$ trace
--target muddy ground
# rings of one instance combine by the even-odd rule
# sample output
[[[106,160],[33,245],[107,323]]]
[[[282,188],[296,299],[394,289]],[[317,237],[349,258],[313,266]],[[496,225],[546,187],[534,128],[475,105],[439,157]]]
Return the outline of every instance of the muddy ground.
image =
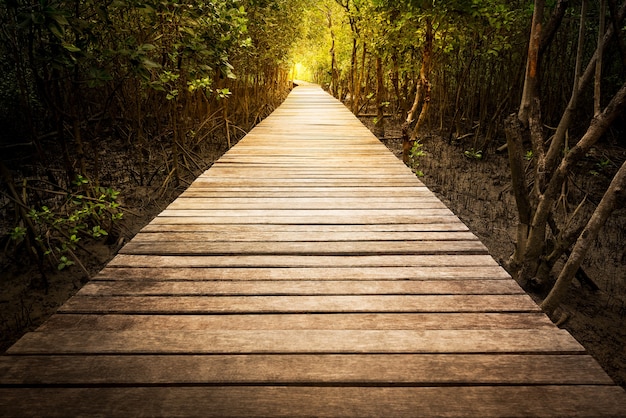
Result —
[[[464,154],[466,144],[452,144],[437,136],[423,138],[425,156],[419,159],[420,170],[424,172],[423,182],[466,223],[488,248],[497,261],[504,265],[513,250],[516,221],[516,208],[510,189],[506,154],[489,150],[481,161],[467,158]],[[173,200],[185,187],[174,190],[157,199],[153,189],[134,187],[121,185],[124,205],[130,209],[125,218],[120,239],[111,244],[93,243],[88,248],[91,254],[85,263],[86,272],[75,266],[68,270],[51,274],[49,278],[50,285],[47,291],[30,286],[38,270],[27,261],[5,256],[0,261],[2,276],[0,283],[0,352],[3,352],[26,332],[36,328],[51,315],[91,277],[101,269],[115,254],[118,249]],[[626,210],[622,209],[611,217],[592,253],[587,258],[584,265],[586,271],[601,287],[600,291],[592,291],[576,282],[572,287],[564,308],[570,316],[563,326],[570,331],[598,361],[617,383],[626,387],[626,255],[623,243],[626,229]],[[387,130],[385,143],[397,156],[401,154],[398,125],[392,123]],[[626,156],[625,150],[617,150],[618,159]],[[543,295],[533,294],[533,298],[539,302]],[[365,125],[371,125],[371,119],[364,118]],[[217,150],[214,159],[225,150]]]
[[[164,174],[156,175],[150,186],[138,186],[123,145],[115,141],[103,142],[101,152],[103,161],[106,157],[106,164],[102,164],[101,173],[102,182],[120,192],[118,201],[122,206],[124,217],[117,223],[115,236],[97,241],[85,239],[81,240],[81,250],[78,254],[84,270],[76,264],[59,272],[51,265],[47,272],[48,289],[40,287],[41,275],[37,267],[26,255],[24,250],[16,250],[9,240],[3,240],[4,251],[0,255],[0,353],[4,352],[26,332],[36,329],[91,278],[101,270],[116,254],[118,250],[165,208],[199,175],[227,150],[226,138],[216,138],[202,150],[202,161],[182,178],[181,186],[163,188]],[[11,228],[1,217],[0,229],[5,231]],[[233,136],[232,140],[236,143],[237,137]]]

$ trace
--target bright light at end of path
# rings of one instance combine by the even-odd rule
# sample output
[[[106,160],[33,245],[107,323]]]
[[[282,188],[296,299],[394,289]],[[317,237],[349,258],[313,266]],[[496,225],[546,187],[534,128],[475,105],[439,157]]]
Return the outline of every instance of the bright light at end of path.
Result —
[[[305,65],[299,62],[296,62],[292,67],[290,73],[290,79],[292,80],[297,79],[304,80],[308,80],[309,78],[309,74],[308,70]]]

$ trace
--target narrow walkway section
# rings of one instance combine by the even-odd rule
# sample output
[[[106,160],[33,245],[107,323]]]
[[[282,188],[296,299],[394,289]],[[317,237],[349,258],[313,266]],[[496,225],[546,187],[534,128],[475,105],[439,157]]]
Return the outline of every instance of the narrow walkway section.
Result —
[[[434,417],[625,416],[626,395],[566,331],[558,329],[493,259],[478,239],[340,103],[315,86],[296,87],[284,104],[243,139],[132,240],[110,264],[38,330],[24,336],[0,360],[0,416],[95,416],[118,417],[153,416],[271,416]]]

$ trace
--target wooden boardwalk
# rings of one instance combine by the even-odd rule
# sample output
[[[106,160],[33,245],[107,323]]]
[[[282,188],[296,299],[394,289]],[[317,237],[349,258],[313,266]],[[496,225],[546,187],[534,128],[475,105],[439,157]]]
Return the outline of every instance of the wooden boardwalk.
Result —
[[[296,87],[285,103],[243,139],[132,240],[111,263],[39,329],[24,336],[0,360],[0,416],[95,416],[118,417],[151,416],[352,416],[357,417],[626,416],[626,395],[567,332],[557,328],[494,260],[476,237],[343,106],[316,86]]]

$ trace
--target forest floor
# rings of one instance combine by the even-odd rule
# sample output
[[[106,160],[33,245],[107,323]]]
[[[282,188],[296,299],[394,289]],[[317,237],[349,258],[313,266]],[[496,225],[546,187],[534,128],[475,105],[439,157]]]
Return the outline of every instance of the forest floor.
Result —
[[[419,169],[424,172],[422,180],[484,243],[499,263],[504,265],[513,250],[516,224],[516,210],[509,184],[507,153],[488,152],[480,162],[465,157],[463,144],[452,144],[436,135],[422,140],[425,155],[419,159]],[[4,351],[25,333],[35,329],[51,315],[91,277],[101,270],[123,244],[129,240],[183,191],[184,186],[156,199],[152,189],[133,186],[129,184],[120,186],[124,206],[130,209],[124,219],[121,239],[113,244],[92,243],[87,246],[90,254],[85,265],[86,272],[76,266],[63,271],[50,273],[48,290],[39,289],[33,286],[39,273],[27,260],[19,260],[4,252],[0,260],[0,353]],[[626,388],[626,266],[626,253],[623,245],[626,228],[626,210],[622,209],[614,214],[605,228],[600,241],[585,261],[584,267],[589,276],[600,284],[602,290],[594,292],[576,282],[572,287],[564,305],[569,318],[563,325],[597,360],[616,382]],[[400,158],[403,149],[399,138],[399,123],[390,123],[386,135],[391,139],[382,141]],[[626,158],[626,150],[618,149],[609,154]],[[543,294],[530,294],[539,303]],[[371,125],[371,118],[362,118],[365,125]],[[212,158],[217,159],[224,150],[219,150]]]
[[[128,173],[127,167],[127,154],[118,143],[103,141],[101,152],[107,156],[107,162],[102,170],[102,177],[108,179],[111,187],[120,192],[118,202],[122,205],[124,216],[122,220],[117,222],[117,236],[109,244],[105,240],[81,242],[83,250],[80,255],[84,270],[76,264],[59,272],[51,267],[47,273],[48,289],[39,286],[41,275],[38,268],[22,251],[17,252],[11,247],[10,242],[3,243],[5,250],[0,256],[0,353],[4,352],[25,333],[34,330],[53,314],[91,278],[97,274],[116,254],[118,250],[173,201],[188,187],[183,184],[176,188],[168,187],[164,192],[160,185],[160,179],[152,186],[138,186]],[[198,175],[207,168],[227,150],[225,138],[218,138],[217,143],[210,145],[202,154],[204,167],[194,174]],[[184,181],[190,182],[194,179],[188,174]],[[4,231],[11,226],[1,225]]]

